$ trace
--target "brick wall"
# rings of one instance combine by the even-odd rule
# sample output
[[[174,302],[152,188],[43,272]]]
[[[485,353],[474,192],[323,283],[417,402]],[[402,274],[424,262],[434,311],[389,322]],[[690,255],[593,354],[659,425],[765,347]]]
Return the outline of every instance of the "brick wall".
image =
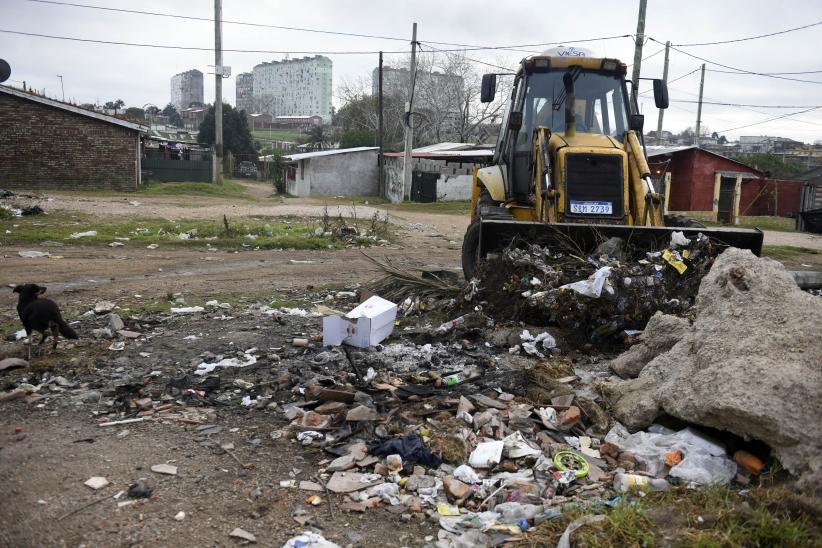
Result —
[[[138,132],[110,123],[13,96],[0,95],[0,118],[2,125],[0,132],[0,188],[52,189],[69,190],[105,190],[135,191],[138,183]]]

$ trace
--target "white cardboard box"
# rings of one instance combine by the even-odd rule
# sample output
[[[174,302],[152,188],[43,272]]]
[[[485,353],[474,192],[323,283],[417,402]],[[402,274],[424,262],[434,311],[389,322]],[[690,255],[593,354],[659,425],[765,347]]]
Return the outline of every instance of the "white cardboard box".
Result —
[[[376,345],[390,335],[393,330],[397,312],[397,305],[377,296],[372,296],[344,316],[328,316],[323,318],[323,346],[338,346],[342,344],[363,348]]]

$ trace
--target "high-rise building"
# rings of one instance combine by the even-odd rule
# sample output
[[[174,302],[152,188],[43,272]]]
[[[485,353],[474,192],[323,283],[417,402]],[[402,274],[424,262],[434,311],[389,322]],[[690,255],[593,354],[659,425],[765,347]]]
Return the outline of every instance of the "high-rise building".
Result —
[[[328,57],[318,56],[262,63],[255,66],[253,70],[253,92],[254,110],[259,113],[269,113],[275,116],[307,116],[318,115],[327,123],[331,123],[332,62]]]
[[[421,110],[432,109],[454,111],[458,112],[464,99],[463,96],[464,82],[463,78],[457,75],[434,72],[417,71],[415,84],[414,107]],[[383,66],[383,92],[385,96],[396,96],[407,102],[409,84],[409,70],[405,68],[394,68]],[[377,97],[379,90],[379,67],[372,70],[372,95]]]
[[[196,69],[192,69],[175,75],[171,79],[171,102],[178,111],[186,109],[193,103],[203,104],[204,100],[203,85],[203,73]]]
[[[235,83],[236,85],[236,108],[239,110],[244,110],[249,114],[255,113],[253,97],[253,73],[249,72],[237,74]]]

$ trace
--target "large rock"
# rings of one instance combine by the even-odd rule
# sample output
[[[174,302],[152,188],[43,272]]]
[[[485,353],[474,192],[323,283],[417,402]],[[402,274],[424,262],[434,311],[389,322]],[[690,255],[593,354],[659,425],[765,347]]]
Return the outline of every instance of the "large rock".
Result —
[[[814,490],[822,488],[822,346],[819,333],[822,322],[822,300],[799,289],[790,275],[779,262],[756,257],[748,251],[729,249],[718,257],[709,274],[703,279],[696,303],[696,318],[693,325],[672,348],[650,359],[636,379],[607,383],[603,388],[611,403],[616,418],[633,430],[647,427],[659,415],[666,413],[686,421],[731,432],[749,439],[757,439],[767,443],[785,468],[801,478],[803,488]]]
[[[611,362],[611,369],[621,377],[626,378],[636,378],[647,363],[660,354],[667,351],[683,338],[691,326],[686,319],[675,316],[658,313],[650,318],[642,335],[642,342],[633,346]]]

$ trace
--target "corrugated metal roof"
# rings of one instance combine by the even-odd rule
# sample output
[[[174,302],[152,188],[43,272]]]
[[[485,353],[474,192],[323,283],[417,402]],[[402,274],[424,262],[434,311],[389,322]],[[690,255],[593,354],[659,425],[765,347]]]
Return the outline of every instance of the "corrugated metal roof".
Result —
[[[295,161],[319,157],[351,153],[370,151],[377,151],[379,147],[354,147],[356,148],[336,149],[286,155],[283,157],[288,161]]]
[[[693,145],[688,146],[646,146],[647,156],[650,157],[670,154],[690,149],[699,148]]]
[[[85,109],[59,101],[43,97],[9,87],[0,85],[0,92],[27,100],[42,104],[66,111],[92,118],[105,122],[121,126],[126,128],[144,133],[148,131],[148,127],[123,120],[115,117]]]
[[[414,148],[412,152],[415,153],[424,153],[465,150],[473,148],[475,145],[471,143],[442,142],[422,147]]]
[[[462,150],[430,152],[420,152],[415,149],[412,153],[412,158],[437,159],[464,158],[487,158],[493,156],[494,151],[490,149],[472,149],[470,150]],[[405,153],[399,152],[392,152],[383,154],[387,157],[403,157]]]

